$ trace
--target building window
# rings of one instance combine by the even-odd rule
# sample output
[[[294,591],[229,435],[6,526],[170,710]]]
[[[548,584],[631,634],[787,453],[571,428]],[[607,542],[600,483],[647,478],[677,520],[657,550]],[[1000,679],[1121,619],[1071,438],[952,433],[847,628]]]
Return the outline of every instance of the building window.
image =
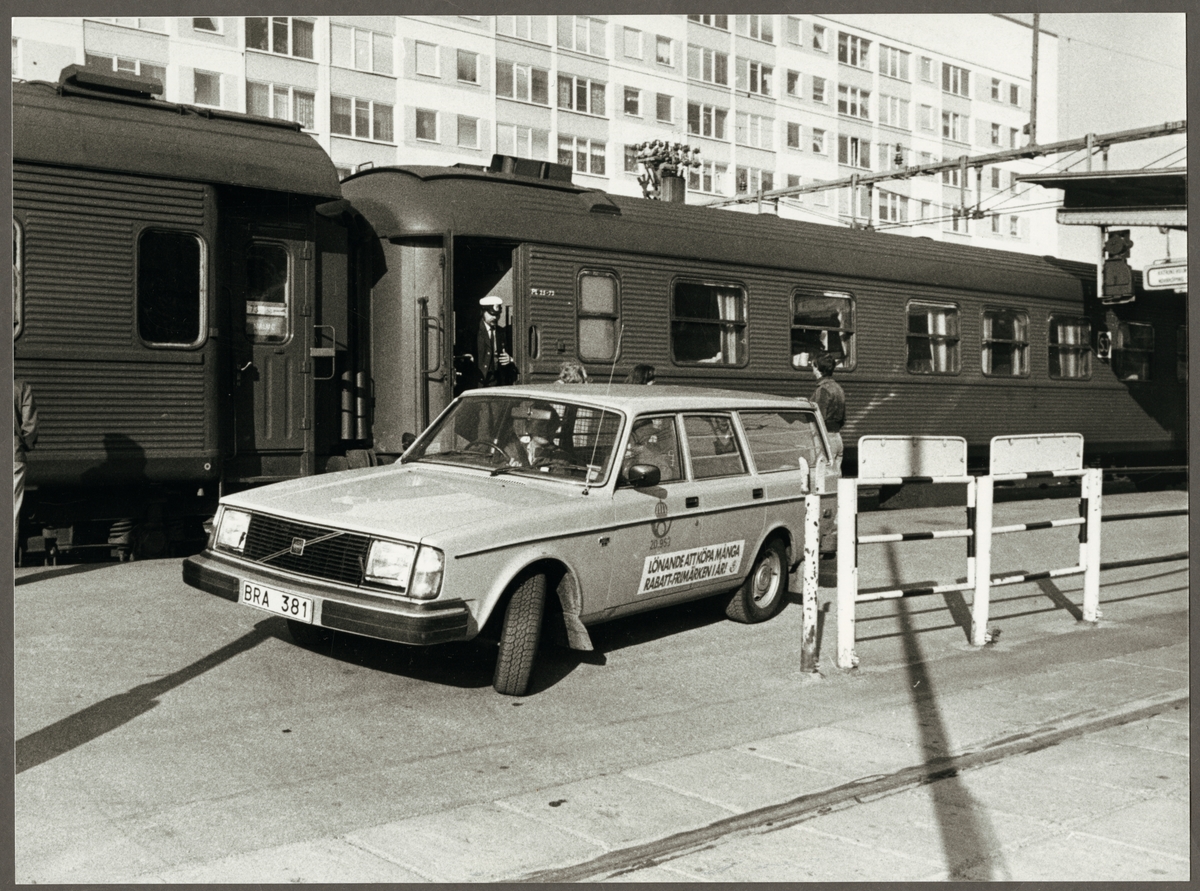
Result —
[[[826,79],[821,77],[814,76],[812,79],[812,101],[824,104],[826,101]]]
[[[1020,218],[1014,214],[1009,217],[1009,233],[1011,237],[1018,238],[1020,237]]]
[[[787,122],[787,146],[790,148],[801,149],[801,125],[794,122]]]
[[[549,131],[512,124],[496,124],[496,150],[499,154],[538,160],[549,160]]]
[[[907,371],[912,374],[957,374],[960,369],[959,346],[959,308],[955,305],[916,301],[911,301],[907,308],[908,329],[907,334]]]
[[[393,106],[385,104],[356,98],[333,96],[331,100],[331,132],[336,135],[342,135],[382,142],[394,142],[393,121]],[[421,133],[421,111],[418,111],[418,138],[422,138]],[[428,112],[434,115],[434,131],[436,134],[436,112]]]
[[[638,154],[638,149],[636,145],[625,144],[624,149],[624,172],[631,173],[638,173],[639,163],[637,158]]]
[[[496,87],[498,96],[545,106],[549,106],[548,80],[549,76],[547,70],[497,59],[496,64]]]
[[[153,31],[166,32],[165,17],[95,17],[99,21],[103,21],[127,27]]]
[[[919,63],[920,80],[931,83],[934,81],[934,67],[933,60],[927,57],[920,57]]]
[[[909,80],[909,53],[900,49],[880,44],[880,73],[890,77],[905,80]]]
[[[578,112],[602,117],[606,115],[605,100],[606,84],[580,77],[560,74],[558,78],[558,107]]]
[[[415,70],[418,75],[429,77],[439,77],[438,54],[438,46],[418,41],[415,44]]]
[[[1050,315],[1048,344],[1049,348],[1049,376],[1053,379],[1089,379],[1091,375],[1091,322],[1086,318],[1057,315]]]
[[[687,53],[687,61],[688,67],[687,76],[691,79],[728,86],[728,54],[709,49],[689,45]]]
[[[416,116],[416,139],[422,141],[438,142],[438,111],[418,108],[415,112]]]
[[[935,111],[932,106],[921,104],[919,108],[918,126],[923,130],[932,132],[935,128]]]
[[[387,75],[393,74],[393,39],[391,35],[371,31],[337,24],[331,24],[331,65]]]
[[[577,340],[580,360],[609,363],[616,359],[620,324],[618,292],[618,283],[616,277],[610,273],[585,271],[580,275],[577,323]]]
[[[534,15],[497,15],[496,20],[496,32],[501,34],[541,43],[546,43],[545,17]]]
[[[23,246],[23,234],[22,227],[14,217],[13,224],[13,334],[14,339],[23,331],[23,271],[24,267]]]
[[[838,113],[869,120],[869,92],[858,88],[839,85],[838,90]]]
[[[735,138],[738,144],[769,150],[773,150],[773,140],[772,136],[774,120],[758,115],[739,112],[736,116]]]
[[[478,119],[457,114],[457,145],[462,148],[479,149],[478,128]]]
[[[745,290],[738,285],[718,283],[676,281],[673,287],[671,306],[671,357],[676,363],[736,366],[746,364]]]
[[[1178,381],[1186,383],[1188,379],[1188,360],[1187,337],[1187,325],[1177,326],[1176,333],[1176,377]]]
[[[222,33],[221,23],[222,19],[218,17],[192,17],[192,26],[194,30],[215,33]]]
[[[827,29],[823,26],[813,24],[812,33],[812,49],[822,52],[828,52]]]
[[[1011,105],[1019,106],[1020,102],[1020,87],[1015,84],[1010,84],[1010,97],[1009,101]]]
[[[93,67],[128,74],[132,74],[140,78],[157,80],[164,90],[158,95],[165,95],[166,85],[165,75],[166,71],[164,66],[149,63],[138,60],[119,57],[85,54],[85,64],[89,67]]]
[[[966,97],[969,97],[969,71],[965,69],[945,63],[942,64],[942,87],[943,91]]]
[[[817,356],[824,352],[834,355],[838,367],[849,369],[854,367],[855,325],[853,295],[847,292],[796,290],[792,295],[793,315],[791,329],[791,363],[793,368],[811,368]]]
[[[1147,381],[1152,379],[1151,362],[1155,347],[1155,332],[1152,324],[1135,322],[1121,322],[1114,334],[1112,349],[1112,369],[1119,381]]]
[[[641,91],[637,89],[629,87],[624,87],[624,114],[641,118]]]
[[[478,84],[478,54],[460,49],[457,52],[457,78],[459,82]]]
[[[766,96],[772,96],[773,68],[755,61],[743,60],[738,65],[736,84],[736,89]]]
[[[990,126],[990,144],[998,146],[1001,144],[1001,126],[997,123],[992,123]]]
[[[248,114],[298,122],[304,128],[310,130],[315,129],[315,94],[284,85],[246,81],[246,110]]]
[[[673,41],[668,37],[660,35],[656,37],[656,62],[661,65],[674,66],[673,53]]]
[[[727,110],[707,104],[688,103],[688,134],[702,136],[722,140],[726,138],[725,127],[727,114]]]
[[[1029,321],[1027,312],[1008,309],[985,309],[983,313],[981,336],[981,366],[984,376],[1024,377],[1029,375]]]
[[[995,101],[1000,101],[1001,97],[1001,81],[996,78],[991,78],[991,99]]]
[[[193,100],[195,104],[217,107],[221,107],[222,103],[221,84],[221,77],[219,73],[204,71],[197,69],[193,72],[194,87],[193,92]]]
[[[557,19],[558,23],[558,47],[567,49],[594,56],[606,56],[605,22],[586,16],[558,15]]]
[[[143,230],[138,239],[137,282],[137,315],[138,335],[143,342],[158,346],[191,347],[198,345],[204,339],[205,269],[203,244],[197,235],[185,231]]]
[[[773,44],[773,15],[736,15],[737,33],[749,37]]]
[[[623,31],[623,48],[624,54],[627,58],[643,59],[642,40],[642,31],[624,26]]]
[[[605,175],[606,144],[600,141],[568,136],[559,136],[558,163],[570,167],[578,172],[596,175]]]
[[[1001,231],[1000,215],[993,213],[989,215],[991,226],[991,232],[998,235]]]
[[[728,31],[728,15],[688,15],[689,20],[722,30]]]
[[[879,117],[880,123],[903,129],[910,129],[909,118],[909,104],[908,100],[892,96],[880,96]]]
[[[1016,148],[1019,144],[1019,135],[1020,131],[1016,128],[1009,128],[1009,144],[1011,148]]]
[[[673,112],[673,97],[666,94],[656,93],[656,121],[664,123],[672,123],[674,119]]]
[[[787,174],[786,183],[787,181],[787,188],[793,188],[801,185],[801,179],[800,175],[794,174]],[[799,199],[799,196],[793,196],[798,199]]]
[[[865,139],[843,135],[838,135],[838,160],[839,164],[865,169],[870,169],[870,142]]]
[[[854,189],[850,188],[837,189],[838,205],[838,211],[840,215],[868,221],[872,218],[871,193],[865,188]]]
[[[882,222],[899,223],[904,223],[908,221],[908,198],[905,196],[880,190],[879,195],[879,218]]]
[[[717,194],[724,194],[726,190],[725,180],[727,173],[727,165],[705,160],[700,167],[691,167],[688,171],[688,185],[691,190]]]
[[[288,17],[245,17],[246,48],[307,59],[314,59],[314,25],[312,21]]]
[[[865,69],[869,67],[869,53],[870,41],[860,37],[841,32],[838,41],[838,62]]]
[[[967,131],[967,120],[965,116],[952,112],[942,111],[942,134],[943,138],[961,142],[967,141],[966,135]]]
[[[801,73],[793,70],[787,70],[786,91],[788,96],[799,99],[802,98],[802,77]]]
[[[752,167],[737,166],[735,170],[735,186],[736,192],[741,194],[754,193],[761,191],[768,191],[774,188],[772,172]]]
[[[798,46],[803,44],[802,33],[802,24],[800,19],[792,16],[785,16],[784,20],[785,28],[785,38],[787,42]]]
[[[955,168],[943,169],[941,173],[941,177],[943,185],[955,187],[959,187],[961,183],[961,172],[960,168],[956,167]]]
[[[826,154],[826,131],[814,128],[812,131],[812,151],[817,154]]]

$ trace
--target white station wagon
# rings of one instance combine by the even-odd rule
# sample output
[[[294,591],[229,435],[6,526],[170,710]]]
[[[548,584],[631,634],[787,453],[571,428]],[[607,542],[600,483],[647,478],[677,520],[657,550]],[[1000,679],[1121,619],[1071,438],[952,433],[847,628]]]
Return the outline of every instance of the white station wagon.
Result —
[[[829,447],[820,415],[807,400],[728,391],[662,386],[547,385],[473,390],[457,398],[394,464],[289,481],[223,497],[207,550],[183,563],[186,583],[226,599],[283,616],[295,641],[310,646],[327,642],[334,630],[412,645],[468,640],[482,634],[500,640],[493,686],[503,694],[525,695],[543,626],[556,623],[574,649],[593,648],[585,626],[687,600],[727,594],[729,618],[748,623],[767,621],[784,606],[793,557],[803,552],[805,496],[826,471]]]

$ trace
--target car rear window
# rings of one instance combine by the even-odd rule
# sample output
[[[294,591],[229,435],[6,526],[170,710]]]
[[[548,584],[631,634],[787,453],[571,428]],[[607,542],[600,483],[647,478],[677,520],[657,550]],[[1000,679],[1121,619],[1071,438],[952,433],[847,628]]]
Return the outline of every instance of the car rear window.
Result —
[[[758,472],[765,473],[799,469],[802,457],[810,468],[815,466],[817,459],[825,455],[817,421],[812,411],[769,410],[739,413],[753,459]]]

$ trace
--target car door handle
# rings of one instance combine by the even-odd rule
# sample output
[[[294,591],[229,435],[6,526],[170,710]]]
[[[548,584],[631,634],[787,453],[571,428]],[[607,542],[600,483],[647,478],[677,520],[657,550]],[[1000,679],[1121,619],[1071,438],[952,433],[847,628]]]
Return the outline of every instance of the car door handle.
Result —
[[[685,508],[695,508],[699,506],[699,496],[688,496],[685,500]]]
[[[762,499],[764,496],[764,488],[753,488],[752,491],[752,498],[756,500]]]

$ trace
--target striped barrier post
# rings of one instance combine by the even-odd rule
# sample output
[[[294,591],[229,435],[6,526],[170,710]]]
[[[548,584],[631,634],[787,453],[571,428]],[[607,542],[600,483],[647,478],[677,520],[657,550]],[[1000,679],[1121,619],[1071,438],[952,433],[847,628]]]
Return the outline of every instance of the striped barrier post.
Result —
[[[803,549],[802,630],[801,671],[815,672],[817,668],[817,594],[819,571],[819,553],[821,498],[819,494],[808,494],[805,498],[805,520]]]
[[[1097,622],[1101,615],[1099,608],[1101,557],[1102,485],[1102,471],[1096,467],[1087,471],[1083,479],[1084,492],[1086,501],[1086,525],[1080,530],[1085,543],[1081,546],[1081,562],[1085,567],[1084,577],[1083,620],[1087,622]]]
[[[975,523],[975,582],[972,606],[972,615],[970,641],[973,646],[981,647],[987,643],[987,625],[990,602],[991,554],[994,493],[994,485],[991,476],[983,476],[977,480]]]
[[[857,561],[857,500],[858,480],[842,478],[838,480],[838,519],[836,625],[837,629],[837,648],[836,663],[839,668],[849,669],[858,665],[858,659],[854,651],[855,637],[855,606],[858,584]]]

